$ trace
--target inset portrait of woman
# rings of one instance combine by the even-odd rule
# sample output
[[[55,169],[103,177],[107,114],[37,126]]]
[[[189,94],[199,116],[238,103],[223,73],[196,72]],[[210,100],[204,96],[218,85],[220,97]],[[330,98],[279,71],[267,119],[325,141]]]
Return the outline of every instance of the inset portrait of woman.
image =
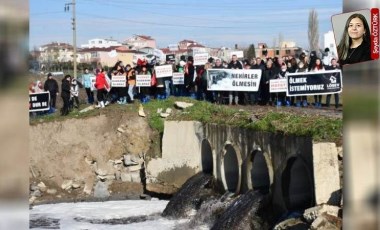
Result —
[[[344,27],[343,24],[339,25],[339,20],[342,24],[342,19],[333,21],[334,31],[337,47],[338,57],[340,65],[352,64],[371,60],[371,52],[370,48],[371,40],[370,32],[371,33],[366,17],[361,13],[354,12],[356,13],[350,13],[349,17],[346,19]],[[343,28],[340,36],[336,30],[337,27]],[[347,14],[341,14],[333,17],[346,16],[347,18]]]

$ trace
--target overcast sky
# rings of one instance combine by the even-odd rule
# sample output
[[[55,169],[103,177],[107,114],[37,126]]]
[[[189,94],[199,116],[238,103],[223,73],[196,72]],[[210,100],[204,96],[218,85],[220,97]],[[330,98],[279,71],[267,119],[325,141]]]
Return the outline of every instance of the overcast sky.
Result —
[[[191,39],[211,47],[233,47],[236,42],[241,47],[264,42],[271,46],[281,33],[285,41],[295,41],[298,46],[308,49],[308,35],[307,37],[309,11],[313,8],[317,11],[319,22],[320,44],[323,44],[323,34],[332,29],[331,16],[342,12],[342,1],[296,0],[291,1],[275,0],[266,0],[244,1],[240,0],[198,1],[190,0],[184,1],[166,0],[144,1],[114,0],[77,0],[76,8],[77,16],[77,45],[88,43],[88,39],[99,38],[111,38],[122,41],[135,34],[149,35],[156,39],[159,49],[184,39]],[[71,24],[72,12],[72,5],[69,12],[64,12],[65,3],[71,3],[71,1],[55,0],[30,0],[30,41],[29,45],[31,49],[54,41],[72,43],[72,28]]]

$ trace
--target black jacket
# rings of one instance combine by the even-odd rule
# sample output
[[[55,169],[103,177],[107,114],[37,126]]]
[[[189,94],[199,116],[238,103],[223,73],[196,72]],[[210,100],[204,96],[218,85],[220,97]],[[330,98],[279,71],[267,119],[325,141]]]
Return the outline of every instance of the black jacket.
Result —
[[[57,81],[53,79],[47,79],[44,84],[44,89],[45,91],[49,91],[51,95],[52,94],[55,94],[59,92],[59,89]]]
[[[70,82],[64,79],[62,80],[61,91],[61,96],[64,97],[65,97],[69,98],[70,96]]]
[[[372,60],[371,57],[370,44],[366,42],[362,42],[358,47],[349,49],[348,54],[345,60],[340,60],[340,65],[351,64],[365,61]]]
[[[228,65],[228,67],[226,68],[231,69],[243,69],[243,68],[242,64],[238,61],[235,63],[234,63],[231,61]]]

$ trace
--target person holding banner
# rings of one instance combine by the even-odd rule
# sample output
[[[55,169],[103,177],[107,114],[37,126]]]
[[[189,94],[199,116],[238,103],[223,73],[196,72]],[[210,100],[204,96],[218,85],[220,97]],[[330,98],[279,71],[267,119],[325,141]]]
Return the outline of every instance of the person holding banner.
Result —
[[[62,79],[61,90],[61,96],[63,100],[63,107],[61,110],[61,115],[64,116],[68,115],[69,114],[70,98],[70,91],[71,75],[67,75]]]
[[[98,104],[96,107],[97,108],[104,108],[105,106],[105,102],[106,92],[109,92],[110,88],[110,86],[107,81],[106,78],[105,74],[106,74],[104,69],[102,68],[101,68],[96,77],[96,81],[95,86],[97,90],[97,94]]]
[[[350,16],[347,20],[344,28],[345,28],[340,42],[337,48],[339,60],[340,65],[351,64],[371,60],[371,55],[370,42],[371,40],[370,29],[366,19],[362,14],[355,13]]]
[[[269,105],[272,105],[272,103],[274,100],[274,93],[272,96],[270,93],[269,81],[276,78],[276,75],[277,73],[273,65],[273,61],[270,59],[268,59],[266,64],[266,68],[261,79],[260,85],[261,99],[261,105],[267,105],[269,101]]]
[[[130,66],[132,65],[127,64],[125,69],[127,78],[128,89],[128,93],[129,99],[131,103],[134,103],[134,96],[135,92],[136,78],[135,70]]]
[[[95,76],[91,73],[90,73],[88,68],[85,68],[84,73],[82,76],[82,85],[84,86],[87,96],[87,101],[89,104],[93,104],[94,102],[94,94],[92,90],[91,91],[92,85],[92,80],[94,77]]]
[[[340,69],[336,59],[334,58],[332,58],[331,61],[331,65],[327,66],[326,65],[326,70],[331,70]],[[335,107],[337,109],[338,109],[339,103],[339,95],[338,93],[334,93]],[[326,106],[329,107],[330,107],[330,103],[331,95],[333,94],[328,94],[326,97]]]
[[[51,73],[48,73],[47,78],[49,78],[45,81],[44,85],[44,89],[45,91],[49,91],[50,95],[50,107],[52,112],[54,112],[56,107],[56,96],[59,95],[59,89],[57,81],[54,79],[53,78]]]
[[[189,55],[187,63],[184,67],[184,80],[185,90],[186,96],[190,96],[190,93],[193,92],[194,80],[195,69],[193,63],[193,57]]]
[[[142,87],[141,90],[140,99],[142,102],[146,102],[149,100],[150,96],[152,93],[151,87]],[[131,97],[131,94],[133,99],[133,91],[135,87],[136,83],[136,72],[133,70],[132,69],[131,73],[128,78],[129,79],[128,82],[131,86],[132,83],[132,86],[128,92]],[[141,71],[139,71],[138,75],[150,75],[151,77],[151,72],[149,71],[148,70],[146,65],[145,65],[141,67]]]
[[[311,67],[311,71],[314,72],[323,71],[325,70],[322,62],[320,58],[316,58],[315,61],[314,65]],[[320,108],[322,107],[322,103],[321,105],[322,99],[322,95],[314,95],[315,105],[315,107]]]
[[[307,107],[308,106],[307,97],[308,96],[296,96],[296,107],[302,106],[301,105],[301,101],[303,107]],[[296,73],[301,72],[308,72],[308,68],[307,64],[304,63],[304,61],[300,61],[297,66]]]
[[[277,93],[277,106],[281,106],[283,104],[287,106],[290,106],[290,102],[289,98],[286,97],[286,93],[284,92],[279,92],[281,93]],[[283,79],[287,78],[287,72],[288,74],[287,68],[287,64],[286,66],[285,62],[282,62],[280,70],[277,75],[276,79]]]
[[[241,63],[237,60],[237,55],[233,54],[235,55],[232,55],[232,59],[230,63],[228,65],[228,69],[243,69],[243,67]],[[238,96],[238,92],[234,91],[230,91],[229,94],[229,105],[233,105],[232,104],[234,98],[235,105],[238,105],[238,101],[239,97]]]

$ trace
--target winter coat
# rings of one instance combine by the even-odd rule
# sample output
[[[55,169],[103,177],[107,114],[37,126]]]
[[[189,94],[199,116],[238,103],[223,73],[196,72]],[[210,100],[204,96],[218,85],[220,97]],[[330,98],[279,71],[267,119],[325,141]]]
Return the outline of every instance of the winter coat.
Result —
[[[109,85],[104,74],[105,73],[98,73],[98,75],[96,77],[96,81],[95,86],[97,90],[105,89],[106,87],[108,90],[109,86]]]
[[[82,77],[82,85],[86,88],[91,88],[91,83],[92,85],[91,78],[92,76],[93,78],[93,74],[89,73],[85,74],[83,74]]]
[[[66,98],[70,98],[70,82],[65,79],[62,80],[61,91],[61,96]]]
[[[51,95],[52,94],[55,94],[59,92],[59,89],[57,81],[54,79],[47,79],[44,84],[44,89],[45,91],[49,91]]]

